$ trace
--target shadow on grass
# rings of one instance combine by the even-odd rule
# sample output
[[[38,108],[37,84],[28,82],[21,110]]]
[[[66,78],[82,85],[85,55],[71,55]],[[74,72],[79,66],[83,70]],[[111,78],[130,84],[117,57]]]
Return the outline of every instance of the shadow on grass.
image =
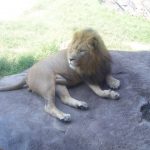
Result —
[[[1,57],[0,60],[0,76],[3,76],[17,73],[22,71],[32,66],[36,61],[32,55],[24,55],[26,56],[21,56],[18,58],[14,60],[9,60],[5,57]]]
[[[10,51],[10,54],[9,52],[3,53],[0,57],[0,77],[8,75],[15,74],[21,72],[26,69],[30,67],[36,62],[48,56],[49,55],[57,52],[59,47],[57,42],[55,41],[51,42],[53,43],[45,42],[45,43],[40,45],[38,49],[31,51],[28,53],[24,52],[26,53],[18,54],[14,55],[14,53]]]

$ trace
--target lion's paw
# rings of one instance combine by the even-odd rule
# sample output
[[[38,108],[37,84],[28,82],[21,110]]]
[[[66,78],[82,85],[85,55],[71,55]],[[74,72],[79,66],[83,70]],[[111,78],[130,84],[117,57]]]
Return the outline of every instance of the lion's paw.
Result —
[[[71,120],[71,115],[69,114],[63,114],[63,115],[60,119],[61,121],[66,122],[70,122]]]
[[[114,91],[110,91],[110,98],[115,100],[119,100],[120,96],[120,94],[119,93]]]
[[[114,79],[109,82],[109,87],[113,89],[118,89],[120,86],[120,81],[118,79]]]
[[[88,104],[86,102],[82,102],[78,104],[77,107],[78,108],[82,110],[87,110],[88,108]]]

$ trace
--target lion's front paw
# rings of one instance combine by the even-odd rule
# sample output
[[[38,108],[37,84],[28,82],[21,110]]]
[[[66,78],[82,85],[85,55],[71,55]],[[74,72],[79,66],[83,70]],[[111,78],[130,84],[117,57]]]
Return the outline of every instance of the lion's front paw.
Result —
[[[59,119],[64,122],[70,122],[71,120],[71,115],[69,114],[62,114],[64,115],[60,118]]]
[[[118,79],[112,78],[114,79],[110,80],[108,84],[110,88],[114,89],[118,89],[120,86],[120,81]]]
[[[114,91],[110,91],[110,98],[115,100],[119,100],[120,96],[120,94],[119,93]]]
[[[77,109],[78,108],[82,110],[87,110],[88,108],[88,104],[87,103],[82,101],[83,102],[81,102],[77,105]]]
[[[49,105],[45,105],[45,111],[51,115],[52,116],[60,120],[61,121],[66,122],[70,122],[71,120],[71,115],[69,114],[64,113],[56,108],[52,108],[50,109]]]
[[[103,93],[103,95],[101,95],[102,97],[106,98],[115,99],[113,100],[118,100],[120,97],[119,93],[112,90],[104,90]]]

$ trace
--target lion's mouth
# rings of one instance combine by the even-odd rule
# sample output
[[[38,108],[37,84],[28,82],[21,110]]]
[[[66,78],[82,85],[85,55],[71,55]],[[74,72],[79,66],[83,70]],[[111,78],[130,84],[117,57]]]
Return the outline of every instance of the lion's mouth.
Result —
[[[70,68],[75,69],[76,69],[77,65],[77,63],[75,59],[70,58],[68,62],[69,62],[69,64]]]

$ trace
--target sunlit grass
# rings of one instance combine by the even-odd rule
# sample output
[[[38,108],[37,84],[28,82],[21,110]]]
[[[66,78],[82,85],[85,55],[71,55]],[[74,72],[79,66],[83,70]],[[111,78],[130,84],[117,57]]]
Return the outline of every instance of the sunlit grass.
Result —
[[[68,0],[38,0],[38,3],[31,9],[25,12],[21,17],[16,20],[10,21],[0,22],[0,54],[1,52],[0,61],[0,76],[14,73],[19,72],[29,67],[35,62],[40,59],[46,56],[50,53],[53,53],[57,51],[61,41],[69,40],[73,32],[77,29],[87,27],[91,27],[95,29],[100,33],[109,49],[126,50],[136,50],[130,45],[133,43],[140,43],[147,46],[150,42],[150,22],[140,17],[134,17],[127,14],[121,14],[108,9],[103,6],[101,6],[97,0],[86,0],[82,1],[78,0],[74,1]]]

